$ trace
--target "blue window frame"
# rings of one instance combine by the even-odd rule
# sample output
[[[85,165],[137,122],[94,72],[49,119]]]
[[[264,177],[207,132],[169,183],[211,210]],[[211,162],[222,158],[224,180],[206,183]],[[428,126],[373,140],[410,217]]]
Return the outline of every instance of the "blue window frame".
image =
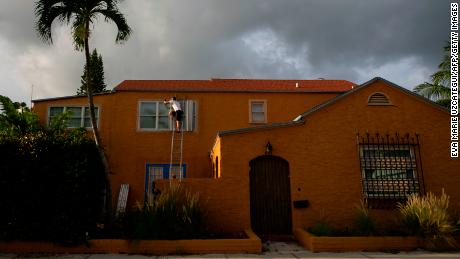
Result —
[[[178,173],[179,164],[173,164],[172,168],[170,168],[170,164],[146,164],[145,183],[145,193],[144,197],[146,202],[152,202],[153,200],[154,191],[153,184],[156,180],[180,178],[179,171]],[[182,164],[181,167],[182,174],[182,178],[186,178],[186,164]],[[172,172],[169,171],[172,169]]]

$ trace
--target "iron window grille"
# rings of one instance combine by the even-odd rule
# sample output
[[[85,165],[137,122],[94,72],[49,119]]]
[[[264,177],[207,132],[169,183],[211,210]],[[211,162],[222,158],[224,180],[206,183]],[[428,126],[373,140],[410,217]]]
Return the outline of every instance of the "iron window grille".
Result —
[[[404,200],[412,194],[420,194],[424,193],[424,187],[422,166],[420,157],[419,140],[419,135],[411,136],[408,134],[402,136],[397,133],[394,136],[377,134],[373,135],[367,134],[363,136],[357,135],[357,139],[359,147],[359,152],[361,173],[363,197],[366,202],[373,201],[374,204],[380,201],[384,203],[395,205],[396,202]]]

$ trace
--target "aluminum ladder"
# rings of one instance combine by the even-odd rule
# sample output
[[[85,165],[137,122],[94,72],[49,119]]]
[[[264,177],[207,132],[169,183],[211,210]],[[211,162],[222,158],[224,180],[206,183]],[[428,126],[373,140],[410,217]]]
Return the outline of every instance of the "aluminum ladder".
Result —
[[[181,128],[180,132],[176,132],[174,127],[173,126],[171,141],[170,166],[169,164],[169,178],[170,180],[176,178],[177,178],[181,181],[183,177],[183,169],[182,165],[183,153],[183,140],[184,134],[183,125],[181,122]]]
[[[121,184],[118,198],[116,214],[117,217],[125,213],[126,209],[127,202],[129,190],[129,184]]]

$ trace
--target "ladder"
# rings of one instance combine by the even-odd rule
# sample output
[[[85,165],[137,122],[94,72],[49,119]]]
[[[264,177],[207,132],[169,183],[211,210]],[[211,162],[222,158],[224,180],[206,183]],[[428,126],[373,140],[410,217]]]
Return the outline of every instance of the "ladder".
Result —
[[[176,178],[177,180],[177,178],[181,181],[183,177],[183,169],[182,165],[183,153],[183,137],[184,135],[183,124],[181,124],[181,128],[180,132],[176,132],[174,127],[173,126],[171,141],[171,152],[170,157],[169,174],[169,178],[170,180]]]
[[[117,206],[116,215],[117,217],[121,214],[125,213],[129,189],[129,184],[121,184],[119,193]]]

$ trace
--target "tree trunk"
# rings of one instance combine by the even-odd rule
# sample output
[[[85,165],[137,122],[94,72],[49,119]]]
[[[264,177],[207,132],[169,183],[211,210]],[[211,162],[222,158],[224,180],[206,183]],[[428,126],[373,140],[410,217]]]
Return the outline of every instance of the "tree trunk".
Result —
[[[113,214],[112,211],[112,191],[110,177],[110,169],[106,155],[103,148],[95,114],[94,104],[93,99],[93,92],[91,78],[91,69],[89,47],[89,40],[87,35],[84,40],[84,48],[86,61],[87,71],[86,79],[87,83],[87,94],[90,112],[90,117],[94,138],[98,151],[98,152],[103,164],[105,176],[106,186],[105,205],[106,223],[111,223]],[[89,30],[89,21],[86,21],[85,28],[88,33]]]

